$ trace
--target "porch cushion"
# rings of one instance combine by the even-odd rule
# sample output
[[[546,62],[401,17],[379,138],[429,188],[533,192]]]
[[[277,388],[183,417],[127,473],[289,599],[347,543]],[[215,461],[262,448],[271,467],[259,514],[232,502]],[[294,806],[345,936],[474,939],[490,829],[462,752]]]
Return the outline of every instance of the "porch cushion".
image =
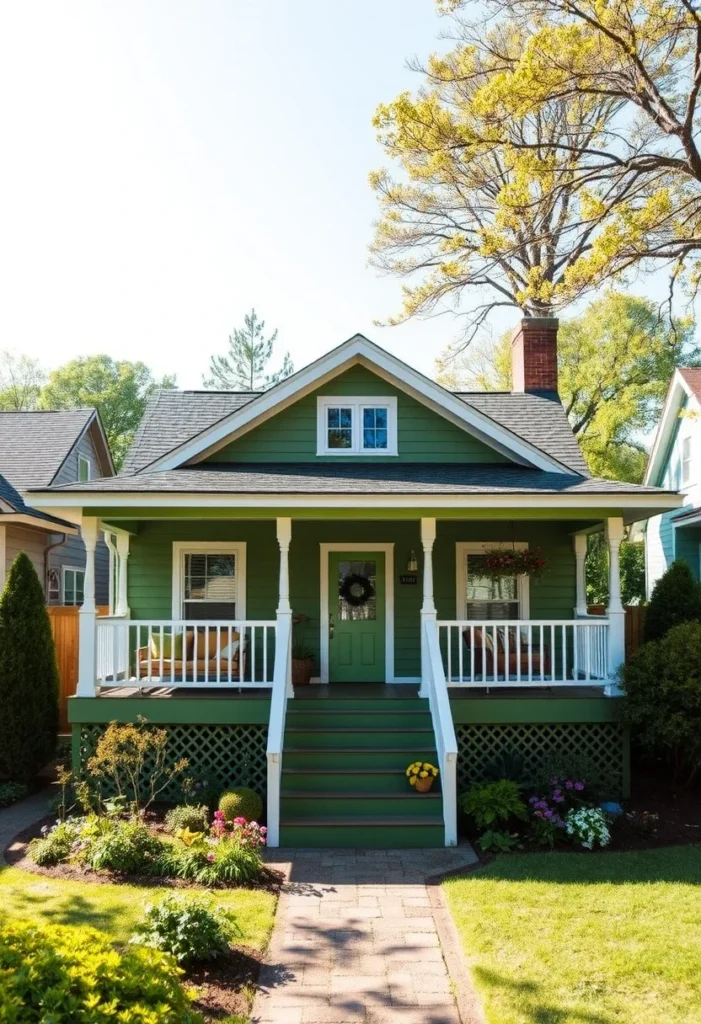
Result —
[[[187,657],[191,653],[192,635],[184,636],[182,632],[174,634],[164,632],[162,638],[159,632],[152,633],[150,644],[152,657],[158,659],[162,656],[168,659],[174,656],[177,659],[182,659],[184,643],[185,641],[185,656]]]

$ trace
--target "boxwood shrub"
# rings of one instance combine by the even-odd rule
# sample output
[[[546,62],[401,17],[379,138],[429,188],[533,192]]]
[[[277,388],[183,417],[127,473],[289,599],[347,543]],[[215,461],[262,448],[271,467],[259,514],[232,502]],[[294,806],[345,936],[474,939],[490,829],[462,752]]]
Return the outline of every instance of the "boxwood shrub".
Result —
[[[190,997],[180,982],[181,972],[173,958],[157,950],[133,946],[117,952],[98,930],[85,927],[49,926],[40,927],[23,923],[7,923],[0,926],[0,1019],[17,1024],[38,1024],[43,1021],[109,1021],[122,1024],[204,1024],[204,1017],[192,1007]]]

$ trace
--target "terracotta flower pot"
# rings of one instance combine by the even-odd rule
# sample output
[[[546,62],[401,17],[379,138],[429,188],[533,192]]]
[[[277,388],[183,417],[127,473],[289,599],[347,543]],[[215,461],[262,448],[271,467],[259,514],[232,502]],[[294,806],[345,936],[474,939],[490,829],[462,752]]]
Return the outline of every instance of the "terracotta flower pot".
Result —
[[[434,780],[434,775],[428,775],[425,779],[418,776],[416,778],[415,788],[417,792],[426,793],[431,790]]]

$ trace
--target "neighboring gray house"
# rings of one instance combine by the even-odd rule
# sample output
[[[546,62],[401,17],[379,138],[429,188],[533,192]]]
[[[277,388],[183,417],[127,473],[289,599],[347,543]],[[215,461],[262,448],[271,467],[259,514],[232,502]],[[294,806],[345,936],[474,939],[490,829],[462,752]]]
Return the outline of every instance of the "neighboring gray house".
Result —
[[[108,443],[98,413],[93,409],[60,411],[0,412],[0,590],[4,584],[5,575],[18,552],[23,550],[29,555],[42,582],[48,604],[75,605],[82,603],[85,550],[77,527],[69,522],[34,509],[26,492],[32,488],[83,481],[114,475],[115,471]],[[107,606],[110,596],[110,560],[107,546],[100,540],[96,553],[96,602]]]
[[[645,527],[646,543],[646,587],[648,598],[656,582],[674,560],[681,559],[687,562],[697,580],[701,580],[701,368],[677,367],[673,376],[650,457],[644,483],[683,492],[685,496],[684,508],[665,512],[648,520]]]

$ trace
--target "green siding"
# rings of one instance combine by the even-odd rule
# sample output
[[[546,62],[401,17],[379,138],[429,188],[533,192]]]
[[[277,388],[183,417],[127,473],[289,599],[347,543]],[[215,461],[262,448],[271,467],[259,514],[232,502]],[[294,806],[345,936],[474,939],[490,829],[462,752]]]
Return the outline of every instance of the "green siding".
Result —
[[[416,586],[401,585],[398,578],[405,574],[410,551],[415,551],[421,567],[420,523],[416,520],[343,521],[294,520],[290,556],[291,600],[294,611],[308,616],[310,621],[299,628],[300,638],[316,655],[315,675],[319,669],[320,591],[320,543],[393,543],[395,555],[395,677],[417,679],[420,674],[420,609],[422,601],[422,576],[419,572]],[[198,521],[142,522],[139,533],[132,537],[129,564],[129,603],[133,618],[154,619],[171,617],[172,541],[203,540],[245,541],[247,545],[247,618],[252,619],[274,619],[277,604],[279,556],[274,521]],[[434,559],[435,593],[439,619],[454,619],[456,612],[455,542],[460,541],[527,541],[531,547],[540,547],[548,559],[548,568],[540,580],[530,582],[531,618],[571,618],[575,602],[575,567],[570,531],[573,525],[562,522],[532,522],[513,527],[511,523],[461,522],[451,520],[438,522]]]
[[[506,457],[362,366],[355,366],[280,412],[264,423],[217,451],[206,461],[247,463],[312,461],[335,462],[359,461],[386,462],[452,462],[493,463],[509,461]],[[399,456],[317,456],[317,399],[320,395],[397,397],[398,435]]]

